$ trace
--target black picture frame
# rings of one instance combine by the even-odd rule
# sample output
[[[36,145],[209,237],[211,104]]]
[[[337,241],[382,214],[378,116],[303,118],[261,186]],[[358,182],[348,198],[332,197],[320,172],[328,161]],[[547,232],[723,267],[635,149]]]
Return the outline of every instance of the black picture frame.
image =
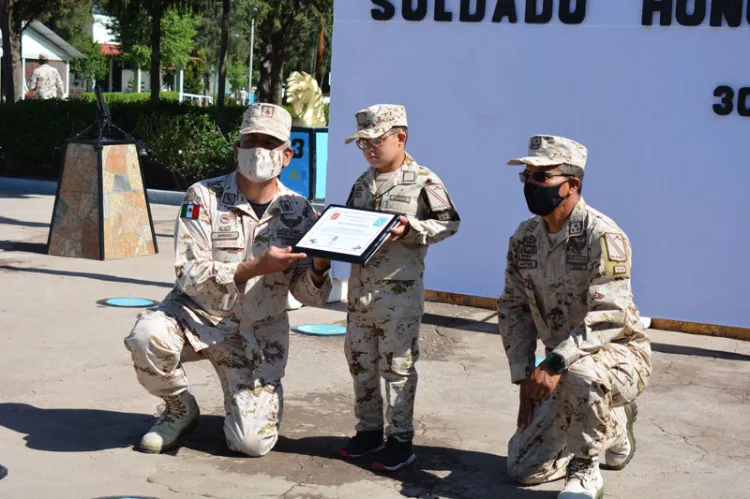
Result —
[[[303,246],[298,244],[293,247],[294,252],[304,253],[310,256],[348,263],[362,265],[366,265],[389,236],[391,229],[398,225],[399,217],[403,214],[356,208],[335,204],[329,204],[320,216],[321,220],[329,210],[336,209],[344,209],[354,211],[359,211],[378,214],[385,217],[390,217],[390,220],[382,228],[375,240],[359,255],[350,255],[320,250]],[[309,230],[312,230],[318,222]]]

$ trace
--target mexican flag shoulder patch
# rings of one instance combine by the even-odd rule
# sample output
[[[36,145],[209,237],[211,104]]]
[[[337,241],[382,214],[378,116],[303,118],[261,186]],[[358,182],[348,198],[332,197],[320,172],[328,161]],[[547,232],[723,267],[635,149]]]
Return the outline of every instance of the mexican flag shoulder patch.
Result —
[[[181,218],[195,219],[199,219],[200,209],[200,205],[194,204],[183,204],[181,210]]]

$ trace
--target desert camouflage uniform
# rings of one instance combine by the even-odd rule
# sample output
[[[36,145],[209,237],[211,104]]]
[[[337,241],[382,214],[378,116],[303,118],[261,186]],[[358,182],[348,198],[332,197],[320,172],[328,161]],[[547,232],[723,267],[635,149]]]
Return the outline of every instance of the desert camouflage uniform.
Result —
[[[30,79],[28,88],[35,91],[35,99],[49,99],[57,97],[62,97],[64,93],[63,83],[59,73],[56,69],[48,64],[43,64],[34,70]]]
[[[348,324],[345,342],[345,353],[354,382],[357,431],[379,430],[384,427],[380,377],[384,377],[388,401],[386,417],[389,424],[385,434],[404,440],[413,439],[413,409],[418,377],[415,364],[419,358],[419,329],[424,309],[424,261],[429,246],[455,234],[458,230],[460,218],[439,177],[427,168],[419,165],[407,154],[404,164],[382,183],[376,182],[377,170],[370,168],[355,182],[347,202],[347,206],[406,215],[409,220],[409,232],[398,242],[384,244],[366,265],[352,265],[348,286]],[[358,136],[370,138],[379,136],[393,126],[393,114],[399,115],[403,108],[399,106],[383,106],[383,112],[370,122],[358,118],[358,125],[365,129]]]
[[[239,264],[245,260],[258,258],[263,251],[272,246],[293,246],[316,221],[315,211],[307,200],[279,183],[279,191],[260,221],[237,185],[235,172],[228,175],[196,183],[187,191],[184,204],[197,219],[183,213],[176,222],[175,247],[176,286],[160,305],[143,313],[125,342],[132,355],[139,382],[152,394],[161,397],[176,394],[188,389],[188,380],[179,358],[206,357],[215,365],[225,393],[225,432],[229,448],[252,455],[264,455],[276,444],[283,405],[282,381],[287,360],[289,323],[286,307],[289,290],[303,304],[323,307],[332,288],[329,277],[319,289],[313,282],[310,273],[311,258],[293,265],[285,271],[255,277],[238,287],[233,279]]]
[[[535,408],[532,423],[524,429],[519,428],[508,444],[508,469],[512,478],[527,484],[540,483],[565,471],[565,465],[571,456],[585,458],[598,457],[605,444],[616,437],[620,431],[613,410],[635,400],[645,389],[651,372],[651,348],[632,297],[630,280],[631,250],[627,236],[611,219],[591,208],[581,198],[562,229],[554,234],[548,233],[544,220],[536,215],[522,223],[510,240],[507,256],[504,292],[498,302],[499,325],[510,367],[512,383],[518,383],[525,379],[534,367],[537,337],[545,344],[547,354],[554,352],[563,358],[566,369],[552,397]]]

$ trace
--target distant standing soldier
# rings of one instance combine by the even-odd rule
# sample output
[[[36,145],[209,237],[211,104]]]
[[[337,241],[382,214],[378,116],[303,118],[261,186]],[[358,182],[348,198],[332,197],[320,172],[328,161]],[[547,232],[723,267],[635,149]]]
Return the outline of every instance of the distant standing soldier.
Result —
[[[39,55],[40,66],[32,73],[28,87],[30,91],[34,91],[35,99],[43,99],[62,98],[64,94],[64,90],[62,80],[58,71],[53,67],[48,64],[49,60],[47,55],[43,53]]]

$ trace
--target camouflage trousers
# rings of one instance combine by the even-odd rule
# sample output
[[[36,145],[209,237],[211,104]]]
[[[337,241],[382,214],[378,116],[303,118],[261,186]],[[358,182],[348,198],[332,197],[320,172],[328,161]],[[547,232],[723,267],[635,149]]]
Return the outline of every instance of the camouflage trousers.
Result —
[[[353,380],[355,400],[354,412],[358,422],[356,426],[357,431],[381,430],[384,424],[380,377],[384,377],[387,402],[386,419],[388,423],[385,434],[403,441],[412,440],[414,435],[413,420],[414,404],[418,378],[415,365],[419,357],[418,339],[421,317],[389,319],[349,313],[347,320],[348,324],[345,342],[345,354]]]
[[[255,341],[246,334],[229,336],[226,340],[196,352],[186,339],[185,332],[176,320],[160,311],[145,311],[139,318],[130,334],[124,341],[126,347],[131,353],[138,380],[152,395],[159,397],[177,394],[188,389],[188,382],[183,363],[207,358],[214,367],[222,385],[225,411],[224,431],[228,448],[257,458],[266,454],[276,445],[283,409],[283,391],[280,375],[276,380],[269,376],[274,369],[262,365],[265,379],[259,379],[252,360],[253,355],[246,350],[248,341],[253,347],[271,341],[271,337]],[[272,343],[288,341],[288,334],[279,334],[280,338]]]
[[[531,424],[525,428],[519,428],[509,441],[507,466],[509,474],[514,480],[527,485],[537,484],[563,477],[570,457],[597,458],[624,430],[617,422],[615,411],[624,411],[624,406],[638,397],[646,387],[651,371],[649,358],[650,351],[640,353],[623,344],[609,344],[593,355],[586,356],[573,363],[563,375],[551,398],[536,406]]]

